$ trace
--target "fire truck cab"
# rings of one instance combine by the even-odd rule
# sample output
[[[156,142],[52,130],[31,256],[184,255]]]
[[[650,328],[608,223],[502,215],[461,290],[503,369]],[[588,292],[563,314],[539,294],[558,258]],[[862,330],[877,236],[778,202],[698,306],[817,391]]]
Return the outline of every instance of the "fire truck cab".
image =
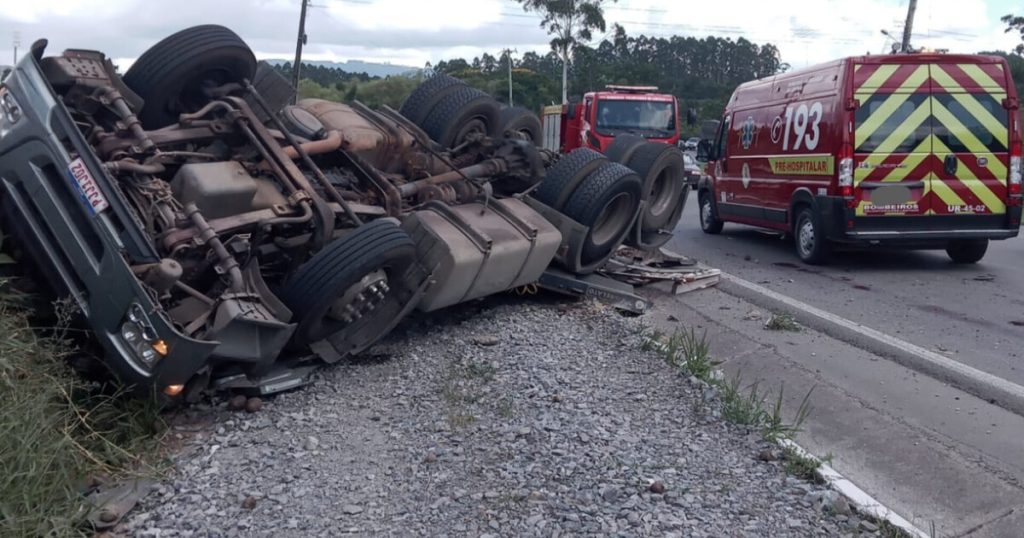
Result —
[[[680,125],[677,99],[671,94],[657,93],[659,88],[648,86],[623,86],[609,85],[605,91],[589,92],[584,95],[582,102],[548,107],[543,110],[544,148],[564,154],[581,147],[586,147],[603,153],[617,135],[629,134],[643,137],[650,141],[676,145],[680,138]]]

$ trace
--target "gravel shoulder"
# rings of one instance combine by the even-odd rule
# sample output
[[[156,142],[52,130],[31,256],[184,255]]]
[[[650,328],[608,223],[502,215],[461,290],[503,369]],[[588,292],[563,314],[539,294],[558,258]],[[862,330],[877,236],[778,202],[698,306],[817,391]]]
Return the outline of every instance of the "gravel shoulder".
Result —
[[[194,408],[175,418],[175,430],[186,441],[175,459],[173,477],[140,504],[117,531],[135,536],[426,536],[570,536],[574,535],[725,536],[837,536],[862,532],[855,517],[819,513],[810,499],[822,496],[823,487],[788,477],[779,461],[762,461],[773,448],[756,433],[725,423],[703,391],[653,353],[641,351],[640,320],[626,319],[598,305],[534,303],[497,299],[411,320],[363,359],[322,370],[313,386],[269,400],[258,413],[230,412],[222,401]]]

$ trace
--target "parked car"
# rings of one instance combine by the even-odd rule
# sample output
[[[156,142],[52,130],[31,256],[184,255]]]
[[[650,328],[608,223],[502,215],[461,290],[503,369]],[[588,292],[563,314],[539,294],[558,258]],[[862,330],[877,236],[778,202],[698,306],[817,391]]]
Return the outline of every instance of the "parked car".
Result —
[[[975,263],[984,257],[989,241],[1017,237],[1021,223],[1021,128],[1018,119],[1018,97],[1006,60],[995,56],[922,53],[847,58],[744,84],[733,93],[713,143],[702,142],[697,159],[708,158],[709,175],[699,186],[700,224],[705,233],[718,234],[725,222],[737,222],[794,234],[798,258],[809,264],[826,262],[833,245],[886,246],[921,249],[944,249],[956,263]]]
[[[683,156],[685,171],[686,182],[690,185],[692,190],[697,190],[700,179],[703,175],[703,168],[701,164],[697,162],[693,156],[685,152]]]
[[[691,137],[685,141],[683,149],[687,151],[697,151],[700,140],[700,137]]]

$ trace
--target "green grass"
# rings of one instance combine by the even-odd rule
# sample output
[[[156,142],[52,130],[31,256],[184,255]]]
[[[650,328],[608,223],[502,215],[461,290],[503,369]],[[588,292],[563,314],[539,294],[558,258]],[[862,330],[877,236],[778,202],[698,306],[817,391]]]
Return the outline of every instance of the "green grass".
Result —
[[[721,363],[711,358],[710,346],[705,333],[698,336],[693,329],[668,336],[658,331],[645,330],[642,334],[641,348],[646,351],[655,351],[670,364],[718,389],[722,396],[722,417],[737,425],[760,428],[763,437],[770,441],[792,439],[802,430],[802,426],[811,413],[810,397],[814,387],[805,395],[792,421],[788,422],[782,417],[782,405],[784,397],[784,385],[780,387],[770,408],[768,403],[772,396],[770,391],[762,391],[758,381],[744,386],[741,375],[737,374],[730,380],[722,380],[716,376],[716,369]]]
[[[64,360],[72,350],[65,331],[59,328],[44,336],[31,328],[25,311],[18,301],[0,291],[0,450],[0,536],[74,536],[91,534],[84,525],[87,512],[83,486],[98,478],[115,480],[141,474],[152,475],[157,471],[152,465],[165,427],[155,403],[127,398],[120,392],[85,382],[71,371]]]
[[[823,482],[818,472],[822,465],[823,461],[816,458],[804,455],[791,446],[785,446],[784,453],[785,469],[789,474],[808,481],[821,484]],[[829,455],[823,460],[830,462],[833,456]]]
[[[765,323],[765,330],[778,331],[798,332],[801,330],[800,326],[790,314],[783,313],[781,314],[773,314],[770,319]]]

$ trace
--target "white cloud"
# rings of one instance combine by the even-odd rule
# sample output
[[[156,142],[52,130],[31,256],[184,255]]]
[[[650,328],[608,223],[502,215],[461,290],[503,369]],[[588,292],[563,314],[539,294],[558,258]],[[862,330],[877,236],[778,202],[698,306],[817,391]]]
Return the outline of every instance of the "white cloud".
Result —
[[[3,13],[3,17],[18,23],[32,23],[39,22],[49,17],[81,17],[84,23],[93,23],[98,20],[105,20],[123,14],[133,5],[138,4],[141,0],[5,0],[0,7]]]
[[[426,30],[437,31],[449,29],[475,29],[501,20],[501,9],[503,4],[498,0],[476,0],[469,2],[462,0],[373,0],[372,2],[362,3],[331,1],[326,7],[332,17],[358,28],[373,30]]]

